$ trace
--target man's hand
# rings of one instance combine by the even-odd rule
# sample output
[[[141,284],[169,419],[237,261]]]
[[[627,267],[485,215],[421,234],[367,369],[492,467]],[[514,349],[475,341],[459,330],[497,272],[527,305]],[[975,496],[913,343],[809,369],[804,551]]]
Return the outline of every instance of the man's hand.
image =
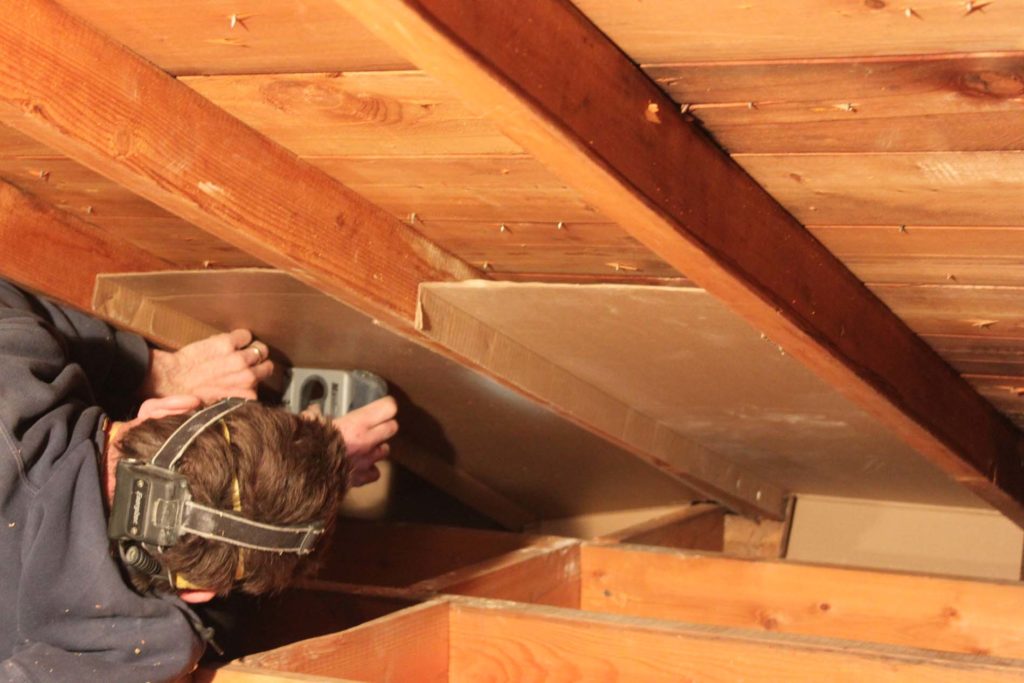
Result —
[[[346,453],[352,464],[350,482],[352,486],[361,486],[377,480],[381,476],[376,464],[390,453],[390,446],[386,442],[398,432],[398,424],[395,418],[397,407],[394,397],[386,396],[367,405],[352,411],[334,420],[333,424],[341,433],[346,446]]]
[[[194,395],[207,404],[229,397],[238,397],[252,400],[256,398],[256,385],[273,373],[273,363],[267,359],[268,349],[262,342],[254,341],[250,330],[237,329],[229,333],[220,334],[192,343],[173,353],[152,349],[149,373],[140,391],[142,399],[178,395]]]

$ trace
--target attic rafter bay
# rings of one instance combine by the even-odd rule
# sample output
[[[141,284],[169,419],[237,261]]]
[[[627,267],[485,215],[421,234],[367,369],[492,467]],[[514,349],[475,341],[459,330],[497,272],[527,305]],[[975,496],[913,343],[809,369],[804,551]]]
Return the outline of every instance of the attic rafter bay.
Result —
[[[442,80],[602,212],[669,263],[712,293],[842,392],[869,411],[924,456],[1023,526],[1024,522],[1024,440],[1019,430],[963,380],[737,164],[679,113],[679,107],[577,9],[565,0],[522,0],[514,4],[442,0],[336,0],[430,75]]]
[[[377,318],[408,329],[414,318],[418,284],[423,281],[456,280],[476,276],[478,271],[449,254],[355,192],[236,119],[140,57],[95,30],[50,0],[20,0],[8,4],[0,17],[0,121],[66,155],[185,220]]]
[[[356,192],[258,132],[50,0],[16,0],[0,16],[0,121],[91,169],[175,215],[379,321],[392,330],[448,357],[458,357],[414,329],[420,283],[481,278],[480,273]],[[517,387],[518,392],[589,431],[603,436],[605,426],[573,416],[534,393]],[[754,511],[778,516],[780,507],[773,496],[752,497],[744,502]],[[630,452],[651,462],[652,454],[643,448],[630,447]],[[680,471],[668,471],[669,476],[691,483]],[[486,376],[494,376],[478,365],[467,363]]]

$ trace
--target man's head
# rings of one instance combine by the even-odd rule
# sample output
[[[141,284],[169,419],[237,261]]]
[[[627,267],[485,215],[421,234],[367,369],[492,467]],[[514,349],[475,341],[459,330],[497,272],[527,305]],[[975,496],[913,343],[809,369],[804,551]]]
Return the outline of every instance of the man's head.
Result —
[[[259,522],[283,526],[298,526],[320,521],[326,522],[328,535],[347,482],[347,466],[342,439],[335,428],[320,421],[307,420],[278,409],[247,403],[200,433],[184,453],[176,469],[187,479],[193,501],[208,507],[225,510]],[[154,555],[185,587],[222,594],[233,588],[257,595],[283,589],[310,564],[310,556],[248,549],[186,533],[176,544]],[[148,462],[164,442],[190,416],[169,411],[149,411],[156,419],[134,422],[116,444],[119,456]]]

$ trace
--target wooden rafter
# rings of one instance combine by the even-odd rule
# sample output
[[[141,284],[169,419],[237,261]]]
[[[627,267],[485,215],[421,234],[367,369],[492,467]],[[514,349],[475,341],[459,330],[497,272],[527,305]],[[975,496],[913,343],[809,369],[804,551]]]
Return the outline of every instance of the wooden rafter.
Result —
[[[25,0],[14,3],[0,17],[0,120],[228,242],[371,315],[401,327],[408,327],[414,317],[418,284],[423,281],[463,279],[477,275],[477,271],[434,245],[410,228],[327,175],[234,118],[148,62],[97,32],[50,0]]]
[[[53,207],[7,183],[0,181],[0,272],[1,276],[84,310],[90,310],[95,276],[105,272],[129,272],[170,269],[170,264],[121,240],[115,238],[71,215]]]
[[[995,410],[748,175],[678,112],[678,106],[566,0],[527,0],[511,3],[434,0],[337,0],[344,7],[425,70],[443,80],[594,205],[672,265],[726,303],[825,379],[874,415],[927,458],[1024,526],[1024,440],[1019,430]]]

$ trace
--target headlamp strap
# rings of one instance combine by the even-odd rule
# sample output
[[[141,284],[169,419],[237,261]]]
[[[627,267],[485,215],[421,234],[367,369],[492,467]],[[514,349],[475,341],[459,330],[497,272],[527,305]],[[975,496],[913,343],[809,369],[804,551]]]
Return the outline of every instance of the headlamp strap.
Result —
[[[206,538],[254,550],[258,550],[307,554],[312,551],[319,536],[323,534],[324,528],[322,524],[316,523],[298,527],[284,527],[262,523],[222,510],[201,505],[190,500],[185,506],[184,517],[181,524],[181,533],[190,533]]]
[[[227,398],[196,413],[187,420],[164,442],[151,461],[152,465],[174,471],[178,462],[185,451],[202,432],[211,425],[242,406],[246,403],[245,399],[237,398]]]

